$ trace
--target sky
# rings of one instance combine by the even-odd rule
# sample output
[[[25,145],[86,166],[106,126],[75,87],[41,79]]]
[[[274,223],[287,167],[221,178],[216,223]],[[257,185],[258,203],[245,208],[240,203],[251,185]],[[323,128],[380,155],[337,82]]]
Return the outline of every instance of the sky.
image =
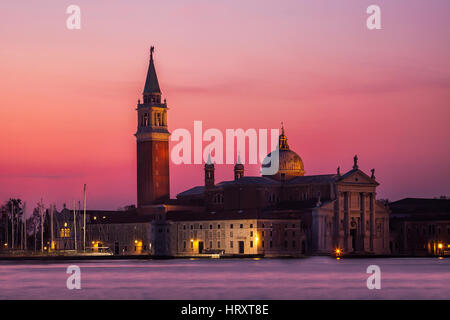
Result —
[[[58,209],[81,198],[83,184],[87,184],[87,209],[114,209],[136,203],[136,104],[141,95],[147,71],[150,45],[155,45],[154,57],[162,93],[169,106],[168,123],[170,132],[180,127],[192,130],[194,120],[202,120],[204,129],[278,128],[283,120],[290,147],[302,157],[307,175],[334,173],[339,165],[342,173],[352,168],[354,155],[358,154],[360,168],[367,173],[373,168],[378,182],[377,197],[393,200],[409,197],[450,196],[450,152],[448,147],[450,106],[450,2],[446,0],[415,1],[347,0],[294,1],[236,0],[105,1],[80,0],[62,1],[35,0],[25,2],[4,0],[0,4],[0,202],[18,196],[33,208],[42,197],[44,204],[55,203]],[[203,182],[203,165],[171,165],[171,196]],[[81,10],[81,30],[70,30],[66,28],[67,6],[77,4]],[[377,4],[381,9],[381,30],[367,30],[367,6]],[[232,165],[216,166],[216,181],[233,179]],[[246,175],[259,175],[259,165],[246,165]]]

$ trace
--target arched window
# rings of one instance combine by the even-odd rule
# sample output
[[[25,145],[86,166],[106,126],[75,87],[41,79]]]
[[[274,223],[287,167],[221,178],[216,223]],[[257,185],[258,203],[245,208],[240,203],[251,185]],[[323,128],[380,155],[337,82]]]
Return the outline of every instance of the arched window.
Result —
[[[143,120],[143,126],[146,127],[149,125],[149,118],[148,113],[144,113]]]

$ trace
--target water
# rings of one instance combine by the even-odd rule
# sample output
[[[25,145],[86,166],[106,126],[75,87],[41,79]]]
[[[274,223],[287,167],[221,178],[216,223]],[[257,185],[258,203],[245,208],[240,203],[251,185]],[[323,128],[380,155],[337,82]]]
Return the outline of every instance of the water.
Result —
[[[312,257],[303,259],[254,259],[188,260],[183,259],[165,260],[123,260],[44,262],[22,262],[0,261],[0,299],[450,299],[450,259],[426,258],[344,259],[338,260],[326,257]],[[81,290],[68,290],[66,286],[66,267],[73,264],[78,265],[81,269]],[[365,283],[370,275],[365,272],[369,265],[378,265],[381,269],[381,290],[368,290]]]

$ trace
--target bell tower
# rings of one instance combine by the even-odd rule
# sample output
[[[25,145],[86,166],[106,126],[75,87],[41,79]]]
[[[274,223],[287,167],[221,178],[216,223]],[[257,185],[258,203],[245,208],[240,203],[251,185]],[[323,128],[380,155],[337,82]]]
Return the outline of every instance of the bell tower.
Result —
[[[161,103],[161,93],[155,69],[153,57],[154,47],[152,46],[150,50],[150,60],[145,85],[143,92],[143,103],[139,100],[137,106],[137,118],[138,122],[136,135],[137,147],[137,206],[139,208],[166,201],[170,199],[169,172],[169,132],[167,126],[167,105],[165,100]]]

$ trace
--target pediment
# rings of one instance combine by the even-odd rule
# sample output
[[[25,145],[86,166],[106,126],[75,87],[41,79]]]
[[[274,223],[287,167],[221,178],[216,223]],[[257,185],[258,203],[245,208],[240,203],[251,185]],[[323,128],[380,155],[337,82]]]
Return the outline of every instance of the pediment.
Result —
[[[348,172],[339,178],[338,183],[353,184],[358,184],[375,185],[379,185],[379,183],[374,179],[373,179],[362,171],[358,169],[356,170],[352,170]]]

